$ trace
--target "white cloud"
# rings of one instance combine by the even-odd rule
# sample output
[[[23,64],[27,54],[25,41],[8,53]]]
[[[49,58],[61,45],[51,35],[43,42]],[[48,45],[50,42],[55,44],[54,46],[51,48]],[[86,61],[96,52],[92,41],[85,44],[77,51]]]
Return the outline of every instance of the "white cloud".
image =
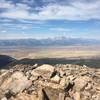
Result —
[[[29,9],[32,9],[33,10],[37,8],[30,8],[28,5],[24,4],[17,4],[15,7],[14,5],[10,3],[10,4],[12,8],[7,7],[9,8],[8,11],[1,13],[1,17],[4,17],[18,19],[22,19],[37,20],[53,20],[51,19],[59,20],[57,19],[66,20],[85,20],[96,19],[100,19],[100,1],[96,0],[95,2],[84,2],[81,0],[75,0],[77,1],[70,2],[70,5],[66,5],[54,4],[50,4],[46,6],[45,6],[38,12],[37,13],[33,11],[34,12],[29,12]]]
[[[71,32],[73,30],[71,29],[61,27],[57,27],[53,28],[54,27],[50,28],[51,31],[55,31],[58,32],[56,31],[61,32]]]
[[[12,10],[11,10],[7,12],[2,13],[1,16],[4,17],[17,19],[25,19],[25,18],[29,19],[29,13],[25,10],[18,10],[14,9]]]
[[[23,32],[25,31],[21,32],[21,34],[11,33],[7,34],[1,33],[0,35],[0,39],[21,39],[33,37],[31,36],[28,37],[28,35],[24,33],[26,32]]]
[[[39,24],[40,25],[41,24],[42,25],[46,23],[46,21],[42,21],[41,19],[41,21],[37,20],[31,20],[19,19],[18,21],[22,23],[29,24]]]
[[[0,8],[9,8],[7,9],[14,7],[14,6],[11,1],[1,0],[0,1]]]

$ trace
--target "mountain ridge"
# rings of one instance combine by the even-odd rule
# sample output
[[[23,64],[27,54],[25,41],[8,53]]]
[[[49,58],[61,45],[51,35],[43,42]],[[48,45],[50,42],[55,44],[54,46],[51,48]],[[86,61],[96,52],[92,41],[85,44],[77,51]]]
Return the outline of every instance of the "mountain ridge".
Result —
[[[76,45],[100,45],[100,40],[92,39],[77,38],[69,38],[63,37],[61,38],[54,38],[40,39],[9,39],[5,40],[7,39],[3,40],[0,40],[0,46],[52,46],[53,45],[58,46],[62,46],[73,45],[71,46]]]

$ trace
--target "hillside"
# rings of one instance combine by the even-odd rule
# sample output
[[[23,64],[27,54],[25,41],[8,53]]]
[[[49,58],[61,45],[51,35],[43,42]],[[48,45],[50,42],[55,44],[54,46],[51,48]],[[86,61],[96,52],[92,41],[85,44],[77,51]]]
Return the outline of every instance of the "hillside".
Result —
[[[45,64],[55,65],[58,64],[74,64],[82,66],[80,65],[86,65],[93,68],[100,68],[100,59],[96,58],[98,59],[70,59],[58,58],[60,59],[54,58],[47,58],[35,59],[31,59],[25,58],[23,59],[14,61],[14,62],[7,64],[9,65],[5,67],[10,67],[8,66],[13,67],[17,65],[18,65],[20,66],[20,68],[21,70],[22,66],[19,65],[21,65],[23,65],[24,68],[24,65],[27,66],[27,65],[32,66],[37,63],[38,64],[40,65]]]
[[[5,68],[6,65],[12,62],[17,61],[15,59],[9,56],[5,55],[0,55],[0,69],[3,68]]]

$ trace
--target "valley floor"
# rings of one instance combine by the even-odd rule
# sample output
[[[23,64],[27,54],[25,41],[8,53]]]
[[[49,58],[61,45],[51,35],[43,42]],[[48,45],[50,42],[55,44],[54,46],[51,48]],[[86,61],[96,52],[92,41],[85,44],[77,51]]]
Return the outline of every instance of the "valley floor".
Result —
[[[100,46],[59,46],[61,47],[57,46],[49,46],[51,47],[47,46],[46,47],[44,46],[39,46],[35,47],[0,47],[0,54],[7,55],[11,56],[17,59],[28,58],[34,58],[32,59],[37,58],[69,58],[67,59],[76,58],[80,58],[78,59],[85,58],[100,58]]]

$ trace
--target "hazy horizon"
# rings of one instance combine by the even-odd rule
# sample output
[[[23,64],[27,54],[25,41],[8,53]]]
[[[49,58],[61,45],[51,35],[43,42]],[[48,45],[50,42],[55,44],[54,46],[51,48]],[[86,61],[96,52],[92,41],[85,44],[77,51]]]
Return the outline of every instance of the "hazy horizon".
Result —
[[[83,37],[70,37],[62,36],[59,36],[55,37],[33,37],[35,38],[30,37],[16,38],[17,37],[10,38],[12,37],[4,38],[0,38],[0,40],[61,40],[66,39],[67,40],[74,39],[87,40],[93,40],[100,41],[100,39],[99,38],[95,38]]]

